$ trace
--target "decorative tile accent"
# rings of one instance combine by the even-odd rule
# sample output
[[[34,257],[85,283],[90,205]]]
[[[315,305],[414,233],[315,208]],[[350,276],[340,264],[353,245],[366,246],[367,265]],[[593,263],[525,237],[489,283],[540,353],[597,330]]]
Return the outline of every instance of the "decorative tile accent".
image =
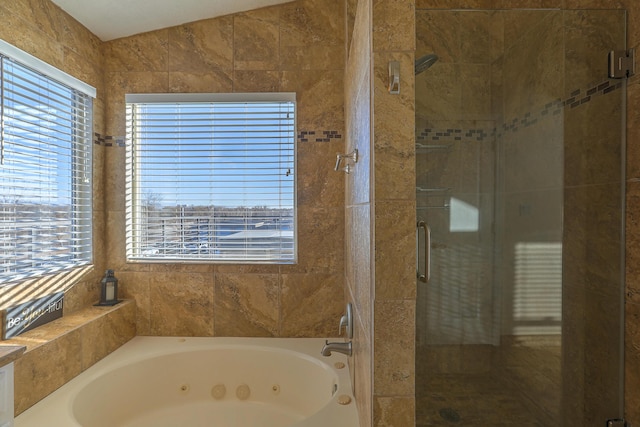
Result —
[[[623,83],[607,80],[602,82],[596,83],[586,89],[577,89],[571,92],[569,97],[565,100],[557,99],[544,105],[538,112],[527,112],[520,118],[514,118],[505,122],[497,128],[489,129],[438,129],[426,128],[421,131],[416,133],[416,140],[418,143],[431,141],[458,141],[471,142],[476,141],[481,142],[489,138],[499,137],[508,132],[517,132],[519,129],[524,128],[537,124],[539,120],[562,113],[563,109],[567,107],[573,109],[589,102],[595,98],[612,92],[621,88]]]
[[[114,141],[116,146],[125,147],[126,145],[124,136],[118,136],[102,135],[98,133],[94,133],[94,137],[93,140],[94,144],[106,146],[107,147],[114,146]]]
[[[495,129],[490,130],[488,129],[438,129],[426,128],[417,135],[416,140],[419,141],[438,141],[442,139],[446,140],[463,141],[482,141],[489,136],[493,136]]]
[[[323,130],[319,131],[311,130],[303,130],[298,133],[297,137],[300,142],[329,142],[333,139],[342,139],[342,135],[339,131],[333,130]]]

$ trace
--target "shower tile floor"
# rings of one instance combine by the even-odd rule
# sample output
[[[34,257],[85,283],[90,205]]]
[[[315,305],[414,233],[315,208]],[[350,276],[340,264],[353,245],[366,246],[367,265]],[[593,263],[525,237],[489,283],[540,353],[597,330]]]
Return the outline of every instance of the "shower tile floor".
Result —
[[[416,427],[449,426],[482,427],[508,426],[531,427],[559,427],[560,375],[560,346],[537,347],[506,346],[495,349],[492,359],[492,367],[485,372],[468,374],[462,373],[440,373],[426,372],[418,366],[416,386]]]

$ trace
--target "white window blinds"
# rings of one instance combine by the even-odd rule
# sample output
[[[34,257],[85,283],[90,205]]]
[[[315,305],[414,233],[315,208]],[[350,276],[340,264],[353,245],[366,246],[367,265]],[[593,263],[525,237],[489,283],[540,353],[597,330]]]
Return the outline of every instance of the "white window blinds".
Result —
[[[0,107],[1,111],[0,156],[0,284],[61,271],[92,263],[92,199],[91,188],[92,156],[91,152],[92,120],[92,98],[88,95],[59,82],[34,69],[8,57],[0,56]]]
[[[127,255],[129,260],[148,261],[291,263],[295,261],[296,212],[295,207],[295,99],[293,94],[232,94],[220,95],[201,94],[197,95],[128,95],[127,100]]]

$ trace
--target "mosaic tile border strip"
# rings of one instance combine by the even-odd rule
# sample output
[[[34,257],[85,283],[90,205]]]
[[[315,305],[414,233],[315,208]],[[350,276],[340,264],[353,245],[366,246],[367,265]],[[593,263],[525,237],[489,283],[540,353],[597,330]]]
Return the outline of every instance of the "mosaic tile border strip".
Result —
[[[119,136],[103,135],[99,133],[94,133],[93,143],[97,145],[101,145],[107,147],[114,146],[125,147],[126,145],[124,136]]]
[[[342,134],[336,130],[329,130],[313,131],[306,130],[298,132],[297,139],[301,142],[329,142],[335,139],[342,139]],[[93,142],[97,145],[101,145],[107,147],[115,146],[122,147],[126,147],[125,136],[119,136],[103,135],[99,133],[94,133]]]
[[[333,139],[342,139],[342,135],[339,131],[335,130],[323,130],[319,131],[311,130],[303,130],[298,133],[297,137],[300,142],[329,142]]]
[[[484,141],[487,137],[491,136],[491,137],[495,136],[495,128],[491,129],[455,129],[451,128],[445,129],[424,128],[416,137],[417,142],[428,141],[437,141],[441,140],[450,141]]]
[[[499,137],[508,132],[516,132],[523,127],[525,128],[537,124],[540,120],[550,117],[559,115],[566,108],[573,109],[582,106],[597,97],[602,96],[622,88],[622,82],[618,81],[606,80],[592,85],[586,89],[578,89],[571,92],[568,98],[564,100],[558,99],[546,104],[538,111],[534,113],[530,112],[524,114],[523,118],[514,118],[503,123],[498,132],[498,128],[488,129],[441,129],[425,128],[416,135],[416,142],[448,140],[449,141],[476,141],[481,142],[490,137],[492,138]]]

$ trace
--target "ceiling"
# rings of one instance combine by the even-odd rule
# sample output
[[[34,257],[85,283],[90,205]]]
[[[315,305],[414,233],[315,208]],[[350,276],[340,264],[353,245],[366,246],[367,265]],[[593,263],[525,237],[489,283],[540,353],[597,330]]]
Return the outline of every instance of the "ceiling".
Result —
[[[285,3],[292,0],[51,0],[86,27],[103,41],[107,41],[140,33],[210,18],[259,8],[276,4]]]

